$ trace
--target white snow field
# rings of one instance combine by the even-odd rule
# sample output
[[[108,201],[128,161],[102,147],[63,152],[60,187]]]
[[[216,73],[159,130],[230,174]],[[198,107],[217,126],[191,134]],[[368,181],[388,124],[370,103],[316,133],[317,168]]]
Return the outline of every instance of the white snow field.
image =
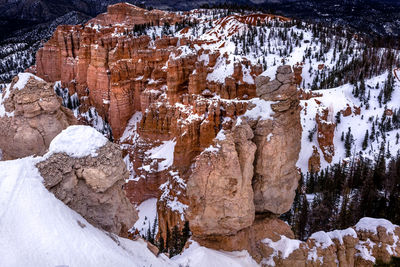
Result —
[[[115,236],[96,228],[91,225],[80,215],[68,207],[45,188],[43,184],[43,179],[35,165],[45,157],[29,157],[21,159],[0,162],[0,267],[19,267],[23,266],[42,267],[68,266],[73,267],[148,266],[178,266],[183,263],[193,266],[257,266],[247,252],[235,252],[231,253],[214,251],[200,246],[194,243],[182,254],[170,260],[162,254],[156,258],[148,249],[145,242],[141,240],[133,241]],[[90,142],[96,134],[90,132],[95,129],[85,126],[73,126],[62,132],[54,142],[63,144],[73,136],[78,145],[87,142],[96,148],[88,146],[86,152],[82,150],[81,155],[91,154],[97,148],[97,142]],[[63,146],[67,153],[72,148]],[[59,148],[56,152],[65,152]]]

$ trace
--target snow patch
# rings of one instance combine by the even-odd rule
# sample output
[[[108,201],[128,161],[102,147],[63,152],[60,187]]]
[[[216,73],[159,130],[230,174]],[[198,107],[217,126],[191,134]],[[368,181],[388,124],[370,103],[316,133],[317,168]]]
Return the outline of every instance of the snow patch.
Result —
[[[273,251],[273,252],[268,259],[264,259],[263,262],[269,266],[275,266],[275,263],[273,259],[274,257],[278,256],[283,259],[286,259],[291,253],[297,249],[299,249],[302,242],[299,240],[292,239],[288,238],[285,236],[281,235],[281,239],[275,242],[268,238],[263,239],[262,242],[263,243],[267,245],[274,250]]]
[[[152,228],[156,217],[157,217],[157,198],[152,198],[145,201],[144,201],[137,207],[139,219],[138,220],[134,225],[134,229],[137,229],[141,235],[146,235],[147,231]],[[156,229],[156,235],[158,231],[158,226]]]
[[[255,120],[264,120],[273,119],[273,117],[272,117],[274,113],[271,107],[271,104],[276,103],[272,101],[268,101],[258,98],[254,98],[249,101],[249,105],[251,103],[255,105],[255,107],[251,109],[246,111],[243,115],[239,116],[236,123],[236,126],[241,124],[242,120],[242,117],[244,117]]]
[[[162,171],[167,169],[172,166],[174,158],[174,151],[176,143],[176,141],[174,140],[171,140],[167,141],[163,141],[163,142],[160,146],[153,148],[146,152],[146,155],[150,157],[152,159],[164,159],[163,161],[159,162],[158,167],[158,171]]]
[[[49,147],[49,151],[44,157],[48,157],[56,153],[65,153],[72,157],[79,158],[89,156],[96,157],[97,155],[96,151],[107,143],[108,140],[100,133],[90,126],[76,125],[74,126],[70,126],[64,130],[52,140]]]
[[[376,234],[378,233],[377,229],[379,226],[384,227],[387,231],[388,235],[389,233],[394,234],[394,233],[396,226],[389,221],[385,219],[379,219],[367,217],[363,217],[355,226],[356,231],[367,231]]]
[[[191,240],[191,243],[189,247],[183,251],[183,253],[172,258],[173,261],[180,266],[201,267],[205,266],[214,267],[230,266],[231,267],[255,267],[260,266],[252,258],[247,251],[240,251],[230,252],[218,251],[206,248],[199,245],[198,243]]]

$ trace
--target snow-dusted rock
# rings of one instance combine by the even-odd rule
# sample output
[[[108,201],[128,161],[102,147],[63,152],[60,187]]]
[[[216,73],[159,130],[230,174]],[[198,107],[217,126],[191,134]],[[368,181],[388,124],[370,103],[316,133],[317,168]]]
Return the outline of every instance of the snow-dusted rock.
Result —
[[[262,99],[256,98],[251,100],[247,111],[239,117],[234,127],[230,130],[224,130],[220,132],[215,140],[215,145],[207,149],[196,158],[194,167],[188,181],[187,192],[190,201],[188,217],[191,229],[196,240],[207,246],[231,251],[235,250],[248,249],[253,257],[261,261],[260,252],[254,248],[263,238],[272,237],[260,229],[279,232],[293,238],[293,234],[282,221],[275,219],[273,214],[281,214],[290,209],[295,195],[295,190],[300,176],[295,166],[300,148],[301,133],[299,101],[296,87],[293,83],[293,74],[289,65],[278,68],[277,74],[291,74],[289,83],[279,83],[278,90],[270,94],[262,94]],[[259,78],[255,80],[258,88],[263,86],[262,82],[270,83],[268,78]],[[282,102],[289,103],[288,109],[274,109],[273,104],[277,108]],[[261,219],[254,221],[256,214],[264,214]],[[274,98],[273,102],[270,97]]]
[[[125,235],[134,224],[138,217],[137,212],[127,198],[123,189],[124,182],[129,176],[120,150],[117,145],[111,143],[95,129],[88,126],[70,126],[56,137],[50,145],[50,150],[37,165],[46,186],[57,197],[95,226],[116,234]]]
[[[400,257],[400,244],[399,240],[400,232],[400,227],[391,223],[384,219],[366,218],[361,219],[354,227],[341,230],[336,230],[329,232],[320,231],[312,234],[306,242],[287,238],[287,236],[282,236],[277,240],[272,240],[266,239],[262,241],[264,248],[262,249],[263,257],[262,264],[269,266],[359,266],[359,267],[372,266],[379,260],[385,262],[390,262],[391,257]]]
[[[19,158],[31,155],[43,155],[46,151],[53,138],[69,125],[76,124],[77,122],[71,111],[62,106],[53,89],[52,84],[45,82],[40,78],[28,73],[20,73],[6,88],[0,98],[0,148],[3,152],[3,160]]]

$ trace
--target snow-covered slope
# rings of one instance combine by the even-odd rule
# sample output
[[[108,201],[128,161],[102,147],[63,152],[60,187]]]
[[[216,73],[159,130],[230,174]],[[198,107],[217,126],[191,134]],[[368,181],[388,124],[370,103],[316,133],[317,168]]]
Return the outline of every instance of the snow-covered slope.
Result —
[[[354,96],[354,86],[350,84],[346,84],[336,88],[313,91],[314,94],[320,96],[301,101],[302,108],[301,117],[301,123],[303,128],[302,147],[297,165],[303,172],[307,172],[308,168],[308,161],[313,152],[313,145],[317,147],[321,157],[321,167],[323,168],[346,159],[346,154],[342,134],[345,136],[350,127],[353,138],[351,156],[359,154],[372,159],[378,155],[382,142],[385,143],[386,153],[388,149],[391,156],[395,156],[400,150],[400,141],[397,137],[400,133],[400,129],[395,127],[391,112],[396,113],[400,108],[400,81],[394,78],[394,83],[392,97],[386,104],[380,103],[379,98],[381,94],[388,77],[388,72],[365,81],[366,89],[364,98],[367,100],[361,101],[359,97]],[[335,147],[335,151],[331,164],[325,161],[317,139],[318,131],[310,139],[310,132],[315,131],[317,126],[315,120],[317,112],[322,108],[328,108],[331,121],[336,124],[333,143]],[[392,127],[384,130],[384,137],[378,126],[381,122],[385,113],[384,125],[390,119]],[[367,129],[369,134],[367,147],[363,150],[363,144]],[[345,116],[341,113],[350,107],[351,111],[351,115]],[[340,122],[337,122],[337,114],[340,113]],[[359,114],[357,115],[355,111],[359,106]],[[371,136],[374,131],[376,133]]]
[[[165,266],[169,261],[164,257],[156,257],[147,249],[144,241],[133,241],[113,236],[94,227],[78,214],[66,206],[45,188],[42,183],[42,179],[34,163],[41,159],[31,157],[12,161],[0,162],[0,208],[1,212],[0,221],[0,255],[0,266],[79,266]]]

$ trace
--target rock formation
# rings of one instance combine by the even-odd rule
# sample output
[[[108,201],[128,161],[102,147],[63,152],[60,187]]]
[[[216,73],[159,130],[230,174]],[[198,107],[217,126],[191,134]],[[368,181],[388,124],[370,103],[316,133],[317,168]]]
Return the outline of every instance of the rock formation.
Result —
[[[381,219],[363,218],[356,226],[343,230],[337,230],[330,232],[319,232],[315,233],[305,242],[293,239],[289,236],[281,236],[276,239],[269,238],[261,241],[259,246],[263,259],[261,262],[263,266],[352,266],[360,267],[373,266],[377,260],[387,263],[391,261],[391,257],[400,257],[400,227],[392,224],[388,220]]]
[[[254,197],[256,212],[271,212],[275,214],[281,214],[289,210],[295,195],[295,191],[299,177],[299,172],[295,166],[297,161],[301,146],[301,137],[302,129],[300,123],[300,111],[297,88],[294,82],[294,76],[290,66],[282,66],[277,69],[276,79],[265,83],[265,78],[259,76],[256,81],[257,89],[257,94],[262,99],[275,102],[271,104],[271,108],[274,113],[271,120],[259,120],[255,129],[255,142],[257,146],[255,169],[255,175],[253,181]]]
[[[235,129],[233,133],[226,134],[225,139],[220,141],[217,147],[212,147],[206,150],[197,158],[193,172],[189,178],[187,190],[188,195],[191,201],[190,206],[190,222],[191,230],[194,235],[231,235],[242,229],[251,226],[254,220],[255,212],[253,200],[252,178],[253,176],[253,163],[257,147],[251,140],[254,136],[252,129],[247,125],[240,125]]]
[[[313,172],[314,173],[319,172],[321,168],[320,155],[317,147],[315,146],[313,146],[313,152],[310,158],[309,159],[308,164],[308,168],[309,172]]]
[[[241,116],[231,130],[222,131],[217,136],[215,145],[208,148],[197,157],[187,185],[187,193],[190,203],[187,217],[190,222],[191,230],[195,239],[204,245],[215,248],[229,250],[235,250],[248,249],[252,256],[261,261],[261,257],[254,245],[264,237],[268,237],[270,232],[261,229],[273,229],[278,233],[293,234],[286,225],[275,217],[290,209],[300,175],[295,166],[300,148],[301,131],[300,120],[300,111],[297,88],[294,82],[294,76],[290,66],[280,66],[277,72],[276,79],[271,81],[269,77],[260,77],[256,78],[257,94],[261,99],[250,101],[248,111]]]
[[[81,99],[81,103],[95,107],[99,114],[110,123],[114,137],[118,139],[123,133],[128,121],[136,111],[140,111],[144,114],[147,108],[166,91],[170,105],[181,102],[183,94],[202,94],[208,97],[214,93],[218,94],[223,98],[229,99],[250,97],[255,95],[255,87],[251,81],[254,77],[262,72],[260,65],[253,65],[244,59],[240,62],[233,63],[229,60],[228,56],[195,47],[207,42],[203,40],[194,40],[182,32],[180,38],[171,36],[155,37],[155,40],[146,35],[137,34],[137,26],[154,25],[167,25],[182,21],[184,18],[174,13],[153,10],[149,11],[124,3],[110,6],[107,13],[101,14],[84,25],[74,26],[62,26],[58,27],[52,38],[37,52],[36,71],[37,75],[48,81],[61,81],[64,87],[68,87],[71,93],[77,92]],[[222,81],[218,81],[218,76],[213,80],[206,77],[211,73],[216,62],[223,64],[234,64],[234,70],[231,75]]]
[[[78,123],[77,122],[71,111],[63,107],[60,100],[55,93],[52,84],[45,82],[41,79],[30,74],[24,73],[15,77],[10,85],[4,90],[3,94],[0,98],[0,149],[4,160],[13,159],[24,157],[31,155],[43,155],[46,151],[52,139],[64,129],[70,125]],[[4,114],[2,114],[1,109],[3,109]]]
[[[319,146],[322,151],[324,158],[328,163],[332,162],[332,159],[335,153],[335,149],[333,140],[334,138],[334,133],[336,125],[333,121],[333,115],[331,111],[327,108],[321,108],[317,113],[315,118],[317,123],[317,138]]]
[[[161,25],[163,31],[169,32],[169,26],[178,22],[184,25],[189,20],[196,20],[191,12],[179,14],[155,10],[151,12],[128,4],[116,4],[108,8],[108,12],[100,15],[84,25],[58,27],[53,36],[36,55],[36,74],[49,82],[61,81],[62,86],[69,89],[70,94],[77,93],[81,104],[80,112],[86,112],[89,107],[94,107],[103,120],[111,125],[113,137],[120,142],[124,148],[124,153],[132,164],[132,171],[135,175],[126,186],[127,194],[132,203],[138,204],[151,197],[161,198],[160,186],[175,181],[169,171],[178,172],[179,177],[186,181],[194,158],[212,143],[220,129],[230,129],[234,120],[246,111],[248,100],[256,96],[254,78],[262,72],[262,66],[243,57],[237,59],[230,53],[221,53],[217,50],[202,48],[202,45],[218,44],[225,37],[213,29],[209,29],[210,39],[194,38],[190,28],[184,28],[172,34],[164,34],[146,35],[142,30],[151,25]],[[229,30],[231,34],[238,34],[248,23],[256,25],[257,21],[267,21],[271,19],[288,20],[281,17],[272,17],[262,14],[251,16],[229,16],[215,21],[215,28],[222,30]],[[164,233],[167,223],[171,227],[179,220],[183,221],[183,214],[171,209],[166,201],[159,201],[158,207],[160,223],[160,231]],[[160,168],[163,159],[152,158],[150,151],[160,146],[161,142],[174,140],[173,167]],[[136,124],[134,138],[122,138],[130,120],[134,114],[141,114],[141,118]],[[188,202],[183,192],[179,197],[179,202],[184,206]],[[175,187],[165,199],[174,199]],[[239,24],[236,28],[229,27],[233,23]]]
[[[96,150],[94,154],[81,157],[72,156],[65,152],[58,151],[54,152],[50,151],[37,165],[45,184],[46,188],[72,209],[79,213],[89,222],[95,226],[107,231],[120,235],[126,236],[128,231],[133,225],[138,218],[137,212],[131,204],[123,191],[123,187],[125,180],[129,175],[122,157],[122,153],[118,146],[105,140],[104,145]],[[81,135],[85,138],[83,131],[79,132],[80,128],[72,129],[70,126],[68,133],[64,132],[60,134],[65,139],[71,131],[77,132],[77,136]],[[91,128],[90,130],[96,132],[92,135],[102,135]],[[70,137],[67,142],[74,142]],[[59,135],[56,142],[60,143]],[[90,142],[90,140],[84,140],[84,142]]]

